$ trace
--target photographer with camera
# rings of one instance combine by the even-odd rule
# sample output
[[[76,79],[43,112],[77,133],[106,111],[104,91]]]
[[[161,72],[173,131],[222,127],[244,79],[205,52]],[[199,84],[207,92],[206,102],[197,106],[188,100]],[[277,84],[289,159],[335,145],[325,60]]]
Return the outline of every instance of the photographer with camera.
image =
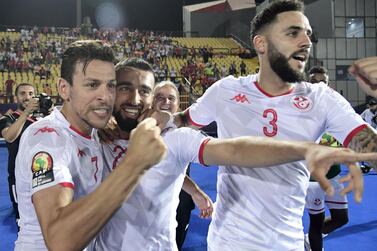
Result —
[[[37,120],[36,115],[41,116],[47,116],[52,105],[51,99],[46,95],[41,94],[39,97],[35,97],[35,90],[34,86],[28,83],[21,83],[15,88],[15,93],[17,104],[17,110],[3,116],[0,120],[0,132],[6,143],[8,150],[8,179],[10,199],[11,199],[16,216],[16,221],[18,224],[19,217],[16,192],[15,189],[15,161],[19,146],[21,136],[28,126]]]

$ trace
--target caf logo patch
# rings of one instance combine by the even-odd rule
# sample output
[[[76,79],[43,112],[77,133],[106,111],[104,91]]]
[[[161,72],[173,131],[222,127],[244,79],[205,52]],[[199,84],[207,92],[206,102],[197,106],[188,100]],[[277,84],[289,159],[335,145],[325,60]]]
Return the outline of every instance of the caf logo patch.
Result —
[[[53,160],[50,154],[46,152],[37,152],[39,153],[35,154],[32,160],[32,167],[31,167],[33,175],[32,186],[34,188],[47,183],[54,181],[53,166]]]

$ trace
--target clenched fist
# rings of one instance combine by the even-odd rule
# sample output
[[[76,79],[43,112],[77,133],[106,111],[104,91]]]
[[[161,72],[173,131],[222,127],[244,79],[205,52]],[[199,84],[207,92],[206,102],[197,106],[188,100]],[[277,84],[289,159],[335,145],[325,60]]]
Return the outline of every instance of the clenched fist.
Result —
[[[146,169],[156,164],[164,158],[166,153],[166,146],[162,139],[161,135],[160,137],[161,129],[157,125],[155,119],[151,118],[147,118],[138,124],[138,125],[131,133],[129,147],[127,153],[128,158],[132,158],[132,159],[137,166],[141,166],[141,168]]]

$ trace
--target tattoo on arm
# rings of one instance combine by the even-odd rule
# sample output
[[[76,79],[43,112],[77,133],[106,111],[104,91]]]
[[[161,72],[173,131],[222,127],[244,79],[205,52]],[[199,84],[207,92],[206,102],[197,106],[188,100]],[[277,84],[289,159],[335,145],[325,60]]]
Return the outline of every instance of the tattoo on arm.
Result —
[[[377,152],[377,134],[371,128],[367,127],[358,132],[355,136],[354,136],[350,142],[348,147],[357,152]],[[373,161],[375,162],[370,162],[373,167],[377,170],[377,161]]]

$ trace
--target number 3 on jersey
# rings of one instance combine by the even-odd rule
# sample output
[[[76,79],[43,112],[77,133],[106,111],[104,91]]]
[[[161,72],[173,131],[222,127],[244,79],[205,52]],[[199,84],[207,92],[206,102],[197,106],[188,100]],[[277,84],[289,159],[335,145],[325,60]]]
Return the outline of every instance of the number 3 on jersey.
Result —
[[[278,118],[277,113],[275,110],[271,109],[268,109],[263,112],[263,117],[269,119],[270,119],[269,124],[272,125],[268,127],[266,126],[263,127],[263,133],[268,137],[272,137],[276,135],[278,130],[277,125],[276,123]]]

